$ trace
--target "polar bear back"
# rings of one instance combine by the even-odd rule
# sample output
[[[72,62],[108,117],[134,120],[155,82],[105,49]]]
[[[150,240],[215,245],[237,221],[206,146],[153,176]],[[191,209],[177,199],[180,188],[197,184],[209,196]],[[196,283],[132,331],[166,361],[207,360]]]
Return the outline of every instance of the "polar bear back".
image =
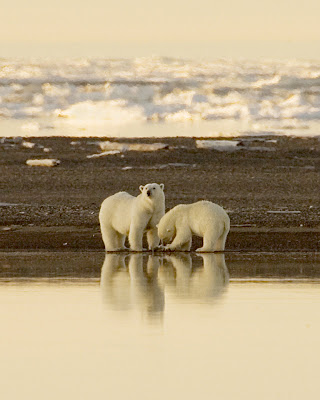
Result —
[[[229,230],[229,223],[230,225],[229,217],[225,211],[222,207],[216,204],[209,201],[199,201],[192,204],[186,205],[188,210],[187,214],[189,226],[195,234],[203,236],[208,229],[212,229],[222,232],[225,228]]]
[[[119,192],[105,199],[102,204],[99,215],[100,224],[107,225],[111,228],[116,230],[122,234],[127,236],[129,234],[132,211],[135,204],[136,198],[128,193],[123,191],[124,192]]]
[[[200,201],[190,204],[182,204],[177,206],[172,209],[164,216],[163,221],[164,225],[171,228],[171,227],[182,228],[188,226],[194,234],[201,236],[205,234],[208,229],[213,229],[222,233],[224,229],[229,230],[230,224],[229,216],[228,215],[223,208],[216,204],[209,201]]]

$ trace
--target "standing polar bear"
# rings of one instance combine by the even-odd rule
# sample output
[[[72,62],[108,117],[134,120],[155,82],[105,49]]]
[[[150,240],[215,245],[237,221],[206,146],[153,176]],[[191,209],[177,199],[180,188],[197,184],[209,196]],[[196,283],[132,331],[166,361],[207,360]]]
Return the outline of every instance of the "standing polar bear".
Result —
[[[141,192],[136,198],[126,192],[119,192],[105,199],[101,206],[99,217],[101,232],[106,251],[116,251],[125,249],[125,240],[128,235],[131,250],[136,251],[142,251],[143,234],[147,231],[147,240],[149,250],[154,250],[159,244],[160,240],[157,233],[157,225],[165,212],[165,204],[164,185],[153,183],[139,187]]]
[[[208,201],[200,201],[195,203],[186,205],[182,204],[175,207],[165,214],[160,221],[158,225],[158,234],[161,240],[168,242],[173,241],[164,248],[167,250],[177,250],[190,251],[192,240],[192,234],[203,237],[203,246],[195,251],[200,252],[224,251],[226,239],[230,228],[230,220],[228,215],[223,208],[218,205]]]

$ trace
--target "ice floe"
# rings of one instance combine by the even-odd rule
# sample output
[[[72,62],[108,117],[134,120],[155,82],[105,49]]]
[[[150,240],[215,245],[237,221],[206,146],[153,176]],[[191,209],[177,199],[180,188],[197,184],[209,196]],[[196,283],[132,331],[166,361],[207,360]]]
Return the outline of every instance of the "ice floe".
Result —
[[[197,148],[206,149],[212,149],[220,151],[235,151],[240,149],[242,147],[239,147],[240,141],[222,140],[196,140],[196,144]]]
[[[110,155],[113,155],[121,153],[119,150],[109,150],[107,151],[103,151],[105,152],[89,155],[87,155],[87,158],[98,158]]]
[[[52,167],[56,166],[60,164],[60,160],[56,159],[30,159],[26,161],[26,164],[29,166],[33,166],[48,167]]]
[[[168,145],[163,143],[131,143],[125,142],[127,143],[116,142],[106,141],[102,141],[98,143],[101,149],[101,150],[112,151],[116,150],[117,151],[121,152],[128,151],[139,151],[143,152],[144,151],[148,152],[152,151],[156,151],[168,148]]]
[[[25,141],[25,140],[21,142],[21,146],[26,148],[31,149],[35,147],[35,143],[27,141]]]

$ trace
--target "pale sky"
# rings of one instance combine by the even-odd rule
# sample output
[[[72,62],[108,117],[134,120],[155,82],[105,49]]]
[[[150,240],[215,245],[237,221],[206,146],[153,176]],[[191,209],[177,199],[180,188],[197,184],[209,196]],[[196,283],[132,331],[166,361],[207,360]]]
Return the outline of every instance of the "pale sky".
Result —
[[[62,55],[86,55],[119,56],[146,55],[160,53],[164,55],[197,56],[212,52],[220,56],[248,56],[248,52],[255,56],[277,56],[287,52],[291,56],[320,58],[320,0],[314,0],[240,0],[164,0],[157,2],[150,0],[93,0],[89,1],[65,0],[48,1],[44,0],[12,0],[5,2],[1,0],[0,49],[0,56],[16,55]]]

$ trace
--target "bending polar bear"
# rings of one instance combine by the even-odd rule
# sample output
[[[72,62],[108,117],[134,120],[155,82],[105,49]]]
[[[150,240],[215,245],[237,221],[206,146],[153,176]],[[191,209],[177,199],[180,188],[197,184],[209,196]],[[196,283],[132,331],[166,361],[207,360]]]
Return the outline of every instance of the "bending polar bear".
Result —
[[[165,204],[164,185],[153,183],[144,186],[140,186],[140,195],[135,197],[125,192],[119,192],[105,199],[101,206],[99,217],[101,232],[106,251],[116,251],[125,249],[125,240],[128,235],[131,250],[136,251],[143,251],[142,245],[144,232],[147,231],[148,249],[152,250],[158,246],[160,241],[157,232],[157,225],[165,212]]]
[[[158,225],[158,234],[161,240],[168,242],[173,241],[164,248],[167,250],[177,250],[190,251],[192,240],[192,234],[203,237],[203,246],[195,251],[200,252],[224,251],[226,239],[230,228],[230,220],[228,215],[223,208],[218,205],[208,201],[200,201],[195,203],[186,205],[181,204],[173,208],[163,216]]]

